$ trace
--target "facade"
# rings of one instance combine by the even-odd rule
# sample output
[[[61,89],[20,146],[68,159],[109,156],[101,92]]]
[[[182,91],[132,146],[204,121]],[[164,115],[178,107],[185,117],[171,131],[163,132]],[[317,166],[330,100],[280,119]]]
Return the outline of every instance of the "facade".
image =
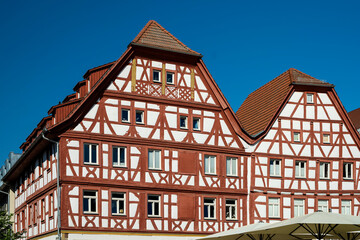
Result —
[[[62,103],[53,106],[22,145],[23,154],[15,166],[3,179],[15,188],[15,226],[17,230],[26,229],[27,238],[62,239],[99,239],[105,237],[112,239],[189,239],[241,226],[262,220],[269,221],[279,220],[314,211],[319,208],[358,215],[359,139],[331,84],[324,83],[292,68],[250,95],[238,111],[234,113],[201,59],[202,55],[190,49],[154,21],[150,21],[130,44],[124,54],[116,61],[89,70],[74,88],[75,93],[66,97]]]

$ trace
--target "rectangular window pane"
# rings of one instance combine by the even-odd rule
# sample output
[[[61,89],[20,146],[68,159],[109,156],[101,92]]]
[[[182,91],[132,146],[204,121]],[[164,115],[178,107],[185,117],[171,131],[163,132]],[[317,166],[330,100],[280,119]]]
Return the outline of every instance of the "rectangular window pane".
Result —
[[[97,145],[91,145],[92,147],[92,155],[91,162],[93,163],[97,163]]]
[[[89,163],[90,159],[89,150],[89,146],[88,144],[84,144],[84,163]]]
[[[118,161],[118,148],[117,147],[113,147],[113,154],[112,152],[113,156],[113,165],[117,165]]]
[[[129,110],[127,109],[122,109],[121,113],[122,115],[122,122],[129,122],[130,121],[129,116]]]

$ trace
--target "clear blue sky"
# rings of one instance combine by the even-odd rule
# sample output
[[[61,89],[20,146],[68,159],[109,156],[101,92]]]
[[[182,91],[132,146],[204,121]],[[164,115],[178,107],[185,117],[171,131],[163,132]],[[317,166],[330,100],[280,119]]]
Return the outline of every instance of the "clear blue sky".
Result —
[[[3,112],[0,119],[0,166],[11,151],[20,152],[19,147],[37,124],[52,106],[63,100],[65,96],[72,93],[72,89],[88,69],[115,60],[121,56],[127,46],[149,20],[154,19],[189,47],[203,54],[203,59],[235,112],[250,93],[289,68],[293,67],[319,79],[324,80],[336,85],[336,90],[347,111],[360,107],[359,97],[360,81],[360,1],[181,1],[56,1],[10,1],[0,0],[0,52],[1,70],[0,107]]]

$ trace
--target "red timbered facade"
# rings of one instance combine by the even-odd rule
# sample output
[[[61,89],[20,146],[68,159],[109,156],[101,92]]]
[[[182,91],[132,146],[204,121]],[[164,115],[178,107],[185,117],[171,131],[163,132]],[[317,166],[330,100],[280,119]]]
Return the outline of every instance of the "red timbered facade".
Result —
[[[187,239],[226,230],[262,220],[271,221],[284,219],[321,209],[358,215],[360,210],[358,194],[359,164],[359,139],[332,86],[293,69],[281,75],[249,96],[235,115],[203,63],[200,54],[190,49],[154,21],[150,21],[131,43],[123,55],[116,61],[89,70],[74,88],[75,93],[66,97],[62,103],[52,107],[21,147],[23,154],[17,165],[5,177],[6,181],[13,184],[16,191],[15,230],[27,229],[26,238],[63,239],[99,239],[105,237],[125,239],[144,239],[155,236],[159,239]]]

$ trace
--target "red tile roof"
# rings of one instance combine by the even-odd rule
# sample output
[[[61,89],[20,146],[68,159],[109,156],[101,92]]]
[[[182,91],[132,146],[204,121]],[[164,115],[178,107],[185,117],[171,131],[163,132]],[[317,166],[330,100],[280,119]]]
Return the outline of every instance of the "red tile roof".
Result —
[[[236,113],[236,115],[245,131],[252,136],[256,136],[267,129],[266,128],[284,101],[290,90],[292,84],[297,85],[312,85],[333,87],[333,85],[312,77],[295,69],[291,68],[274,79],[250,94],[240,107]]]
[[[349,116],[356,129],[359,129],[360,127],[360,108],[356,109],[348,113]]]
[[[170,33],[154,20],[150,20],[142,30],[136,37],[132,42],[132,44],[145,46],[159,48],[172,51],[180,52],[189,54],[193,54],[201,56],[202,55],[192,50],[180,41]]]

